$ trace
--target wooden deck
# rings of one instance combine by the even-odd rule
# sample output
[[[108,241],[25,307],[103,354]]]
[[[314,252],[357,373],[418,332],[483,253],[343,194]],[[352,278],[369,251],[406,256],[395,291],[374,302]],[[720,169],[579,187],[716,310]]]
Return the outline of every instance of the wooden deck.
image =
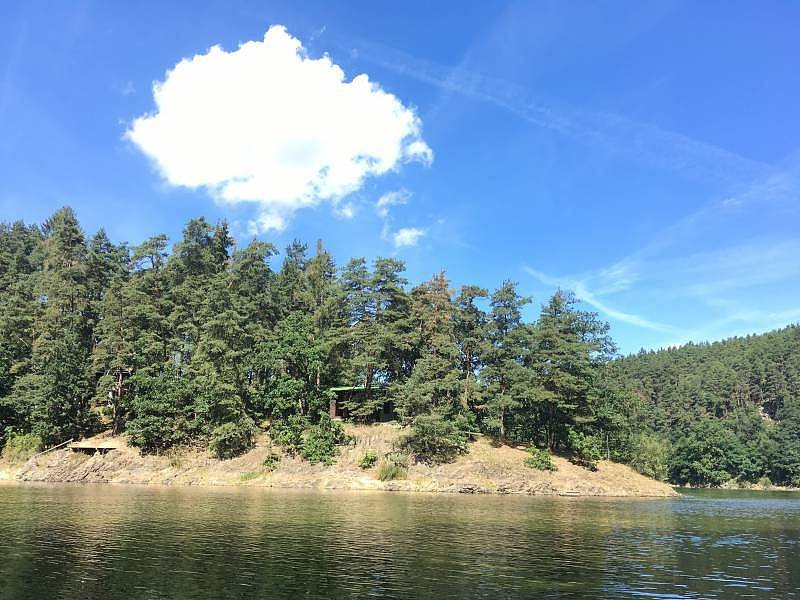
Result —
[[[104,453],[111,450],[125,448],[126,444],[122,438],[118,437],[104,437],[96,436],[96,437],[70,443],[68,447],[75,452],[93,453],[96,452]]]

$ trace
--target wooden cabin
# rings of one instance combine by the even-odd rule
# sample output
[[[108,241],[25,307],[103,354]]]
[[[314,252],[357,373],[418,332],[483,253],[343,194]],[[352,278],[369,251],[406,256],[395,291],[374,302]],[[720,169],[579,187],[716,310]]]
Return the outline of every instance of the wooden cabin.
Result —
[[[356,421],[369,423],[393,421],[397,419],[393,401],[387,398],[387,390],[383,387],[366,388],[362,386],[341,386],[328,389],[332,394],[329,409],[329,413],[332,419],[351,419]],[[374,410],[368,412],[361,407],[373,406]]]

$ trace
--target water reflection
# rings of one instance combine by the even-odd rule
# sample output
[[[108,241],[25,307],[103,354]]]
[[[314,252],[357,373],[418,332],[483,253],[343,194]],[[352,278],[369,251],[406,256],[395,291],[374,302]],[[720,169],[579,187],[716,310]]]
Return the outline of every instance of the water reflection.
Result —
[[[0,598],[362,598],[366,597],[487,598],[667,597],[672,598],[796,598],[800,582],[800,496],[702,495],[674,500],[590,500],[578,498],[476,497],[371,493],[315,493],[254,490],[182,490],[100,486],[70,487],[0,486],[0,535],[3,540],[0,565]]]

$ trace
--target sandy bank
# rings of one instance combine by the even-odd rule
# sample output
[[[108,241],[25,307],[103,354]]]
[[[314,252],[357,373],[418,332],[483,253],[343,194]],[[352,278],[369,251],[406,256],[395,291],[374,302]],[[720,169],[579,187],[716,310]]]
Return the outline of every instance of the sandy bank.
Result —
[[[187,451],[169,456],[141,456],[137,450],[127,446],[102,454],[86,454],[65,450],[57,450],[19,465],[0,464],[0,479],[36,482],[68,482],[146,484],[197,486],[222,486],[239,485],[289,488],[401,490],[408,491],[552,495],[669,497],[677,494],[670,486],[644,477],[625,465],[602,461],[597,471],[591,472],[558,457],[553,458],[559,469],[555,472],[534,471],[522,464],[527,455],[524,450],[507,446],[495,447],[483,439],[470,444],[470,452],[450,464],[432,467],[422,464],[411,465],[406,479],[384,482],[375,479],[375,469],[363,470],[357,464],[367,449],[382,453],[390,450],[392,441],[400,435],[399,429],[391,425],[368,426],[348,426],[348,433],[356,437],[355,445],[342,448],[336,464],[332,466],[312,465],[297,458],[282,456],[277,468],[270,472],[263,468],[264,457],[276,449],[265,437],[248,453],[235,459],[222,461],[211,458],[205,452]]]

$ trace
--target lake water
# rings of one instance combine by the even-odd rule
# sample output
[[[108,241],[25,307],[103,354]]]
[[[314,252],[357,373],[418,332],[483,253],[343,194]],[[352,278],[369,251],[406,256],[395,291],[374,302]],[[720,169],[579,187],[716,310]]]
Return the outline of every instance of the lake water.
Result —
[[[220,598],[233,599],[314,598],[615,598],[638,597],[681,598],[800,598],[800,495],[785,493],[698,493],[671,500],[500,497],[378,493],[320,493],[247,489],[163,489],[110,486],[0,486],[0,599],[97,599]]]

